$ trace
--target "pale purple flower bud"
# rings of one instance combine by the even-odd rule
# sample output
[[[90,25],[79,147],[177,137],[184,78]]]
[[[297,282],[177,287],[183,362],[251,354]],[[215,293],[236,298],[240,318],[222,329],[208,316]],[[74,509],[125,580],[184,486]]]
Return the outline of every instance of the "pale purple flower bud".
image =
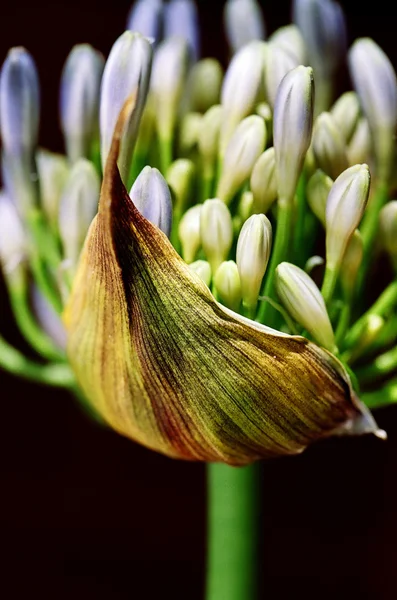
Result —
[[[170,191],[166,181],[162,175],[157,169],[146,165],[135,181],[130,191],[130,196],[132,201],[143,216],[160,229],[169,237],[172,225],[172,204]]]
[[[60,111],[61,127],[65,138],[66,150],[69,160],[73,163],[80,157],[92,158],[93,146],[97,140],[99,129],[99,99],[101,79],[104,66],[104,57],[91,46],[87,44],[75,45],[71,51],[64,66],[61,79],[60,100]]]
[[[60,201],[59,216],[59,230],[63,248],[64,257],[67,261],[72,271],[76,268],[81,250],[89,227],[97,211],[99,198],[100,186],[99,176],[93,164],[86,159],[80,158],[73,166],[71,170]]]
[[[38,203],[37,175],[34,163],[34,154],[37,144],[39,120],[39,108],[40,100],[38,75],[35,64],[30,54],[23,47],[15,47],[9,51],[2,67],[0,78],[0,128],[3,151],[2,158],[3,183],[9,196],[22,214]]]
[[[15,206],[4,191],[0,191],[0,263],[4,273],[7,278],[12,278],[14,274],[18,272],[18,268],[26,259],[28,250],[26,236],[21,222]]]
[[[137,93],[136,105],[131,115],[123,136],[118,164],[123,181],[127,181],[130,168],[132,155],[138,132],[139,124],[145,104],[148,90],[152,58],[152,47],[148,39],[137,33],[126,31],[116,40],[106,62],[102,80],[100,103],[100,125],[102,166],[105,165],[118,116],[125,102],[133,93]]]
[[[287,73],[279,86],[274,107],[273,138],[276,162],[279,202],[288,204],[293,201],[297,184],[303,165],[306,153],[311,141],[313,121],[313,107],[314,93],[313,72],[310,67],[299,66]]]
[[[227,40],[233,53],[237,52],[241,48],[253,40],[264,40],[266,36],[266,29],[263,14],[259,4],[256,0],[228,0],[224,7],[224,22]]]
[[[194,61],[198,59],[200,54],[200,34],[197,8],[194,0],[171,0],[165,5],[164,24],[164,35],[165,39],[173,37],[178,37],[183,38],[187,43]]]
[[[332,75],[344,57],[346,50],[346,27],[345,18],[341,6],[332,0],[294,0],[293,9],[293,19],[301,32],[307,48],[309,63],[314,69],[316,75],[317,69],[323,74]]]
[[[223,153],[229,140],[239,122],[245,117],[251,113],[259,97],[260,92],[263,88],[264,84],[264,70],[266,54],[266,43],[258,41],[253,41],[242,48],[234,55],[227,69],[223,82],[221,94],[221,103],[224,111],[220,143],[220,152]]]
[[[33,152],[37,146],[40,100],[38,74],[32,56],[22,47],[15,47],[9,51],[1,69],[0,80],[0,126],[3,149],[7,155],[19,158]]]
[[[363,111],[368,121],[372,136],[377,164],[379,171],[378,175],[382,180],[389,177],[393,159],[394,141],[394,135],[397,123],[397,81],[396,74],[390,61],[381,48],[371,38],[362,38],[355,41],[349,52],[349,67],[354,86],[358,94]]]
[[[137,0],[132,6],[127,19],[127,29],[133,32],[137,32],[146,37],[155,41],[159,40],[161,33],[163,12],[164,8],[162,0]]]

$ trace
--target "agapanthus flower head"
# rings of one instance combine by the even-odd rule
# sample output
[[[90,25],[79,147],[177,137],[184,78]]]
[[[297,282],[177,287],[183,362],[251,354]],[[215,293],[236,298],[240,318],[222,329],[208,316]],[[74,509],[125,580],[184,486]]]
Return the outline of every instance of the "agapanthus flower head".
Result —
[[[104,421],[123,435],[171,457],[243,465],[258,459],[301,452],[311,442],[336,434],[374,433],[383,436],[365,405],[367,387],[378,390],[381,403],[383,383],[394,386],[397,303],[394,190],[387,147],[394,153],[393,71],[382,52],[369,41],[356,42],[349,56],[356,92],[347,92],[334,102],[333,77],[345,51],[344,19],[339,6],[330,0],[295,1],[295,22],[265,38],[264,22],[257,19],[259,4],[250,0],[230,0],[224,10],[231,58],[225,72],[217,59],[199,56],[198,12],[192,0],[165,2],[136,2],[128,20],[128,30],[117,39],[104,66],[101,54],[86,44],[74,48],[66,61],[61,83],[60,113],[66,156],[38,147],[39,84],[33,59],[25,49],[11,49],[0,76],[0,112],[4,190],[0,194],[0,259],[17,324],[42,361],[32,362],[0,339],[0,366],[20,375],[73,390]],[[386,266],[378,298],[372,306],[365,294],[378,260]],[[363,67],[363,55],[370,57],[373,77],[386,85],[380,102],[389,116],[377,114],[376,93]]]

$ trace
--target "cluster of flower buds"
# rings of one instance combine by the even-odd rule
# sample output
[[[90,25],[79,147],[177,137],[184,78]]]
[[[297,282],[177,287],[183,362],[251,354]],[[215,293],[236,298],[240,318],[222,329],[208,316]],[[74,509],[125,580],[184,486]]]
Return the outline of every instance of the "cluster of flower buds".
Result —
[[[85,398],[94,411],[117,431],[149,447],[174,457],[242,464],[261,458],[299,452],[311,442],[335,433],[380,433],[364,402],[372,407],[397,399],[397,199],[397,181],[392,177],[396,158],[397,80],[393,65],[373,39],[357,39],[348,50],[344,12],[335,0],[294,0],[293,23],[279,29],[266,40],[266,28],[259,1],[227,0],[223,13],[231,59],[225,71],[216,58],[200,58],[198,11],[193,0],[138,0],[132,7],[125,32],[116,40],[107,59],[87,44],[74,47],[67,59],[60,83],[60,120],[65,142],[65,156],[38,148],[39,80],[33,59],[25,48],[11,48],[0,75],[0,125],[2,145],[3,189],[0,194],[0,259],[18,326],[46,364],[31,362],[0,337],[0,366],[22,376],[69,388]],[[334,80],[340,64],[347,59],[352,89],[335,98]]]

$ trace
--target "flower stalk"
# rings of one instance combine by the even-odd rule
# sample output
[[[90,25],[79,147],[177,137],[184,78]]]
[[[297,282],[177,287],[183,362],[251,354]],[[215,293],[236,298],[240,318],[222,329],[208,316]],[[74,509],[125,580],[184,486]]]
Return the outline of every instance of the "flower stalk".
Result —
[[[235,468],[215,463],[207,466],[208,501],[207,573],[206,584],[206,600],[219,600],[224,597],[230,600],[256,600],[258,596],[259,572],[259,543],[258,522],[260,518],[260,501],[261,493],[260,470],[257,465]]]

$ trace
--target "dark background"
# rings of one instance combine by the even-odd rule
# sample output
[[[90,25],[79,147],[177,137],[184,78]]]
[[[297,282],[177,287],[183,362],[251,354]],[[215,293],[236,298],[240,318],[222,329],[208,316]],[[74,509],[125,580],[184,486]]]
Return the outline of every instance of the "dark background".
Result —
[[[0,454],[0,515],[1,531],[0,594],[5,598],[72,598],[90,600],[170,597],[176,600],[199,600],[203,594],[205,538],[205,466],[173,461],[149,451],[89,421],[67,394],[28,384],[0,372],[1,417]],[[388,431],[389,440],[386,444],[373,439],[333,440],[313,446],[301,456],[264,464],[263,535],[264,554],[262,562],[264,598],[362,598],[386,600],[397,598],[397,406],[376,412],[379,425]],[[25,45],[35,57],[40,70],[43,112],[40,143],[57,150],[62,149],[57,120],[57,89],[61,67],[73,43],[89,42],[107,54],[115,38],[123,31],[130,2],[120,1],[106,4],[86,0],[59,2],[3,2],[0,9],[0,61],[10,45]],[[393,3],[379,0],[370,5],[345,3],[350,38],[371,35],[397,64],[397,51]],[[220,25],[223,2],[200,3],[204,55],[215,53],[226,56]],[[289,21],[289,1],[265,2],[268,32]],[[11,319],[3,286],[0,292],[0,329],[10,341],[24,347]]]

